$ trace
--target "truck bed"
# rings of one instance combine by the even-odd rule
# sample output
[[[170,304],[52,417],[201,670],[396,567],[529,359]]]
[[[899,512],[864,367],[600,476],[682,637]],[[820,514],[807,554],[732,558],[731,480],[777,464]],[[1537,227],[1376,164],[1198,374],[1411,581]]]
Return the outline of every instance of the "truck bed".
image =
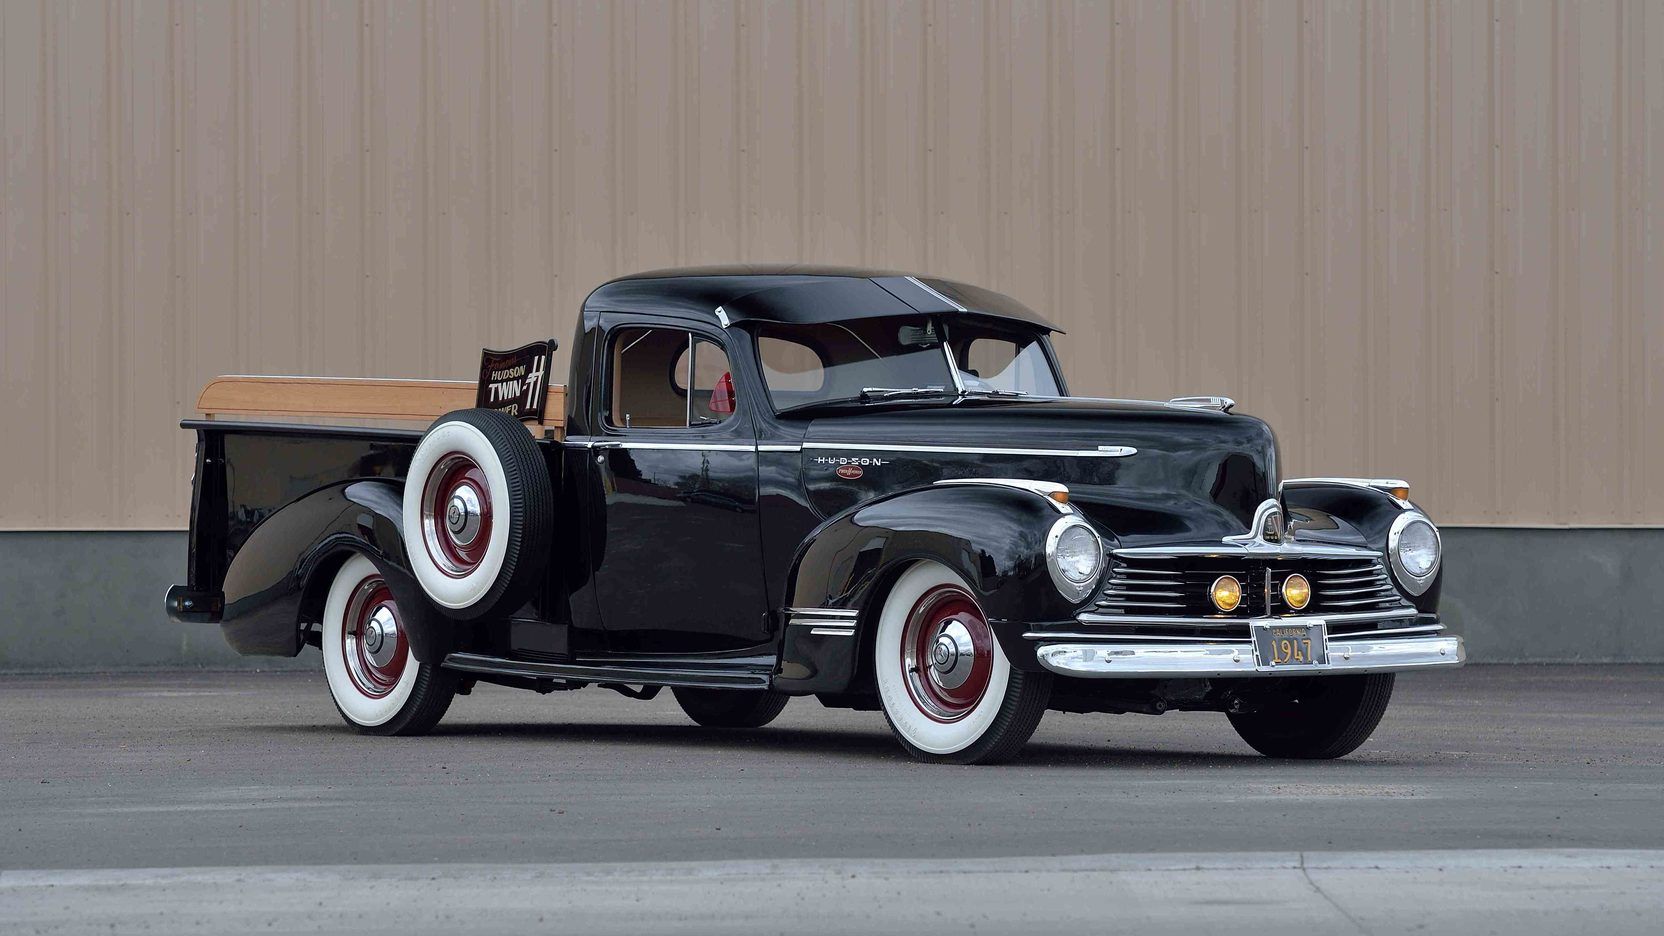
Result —
[[[197,410],[210,420],[222,417],[269,417],[323,421],[333,420],[383,420],[428,423],[445,413],[474,406],[477,384],[467,381],[408,379],[230,375],[213,378],[203,389],[197,401]],[[555,438],[565,437],[565,386],[549,386],[545,422],[530,427],[534,433],[551,432]]]

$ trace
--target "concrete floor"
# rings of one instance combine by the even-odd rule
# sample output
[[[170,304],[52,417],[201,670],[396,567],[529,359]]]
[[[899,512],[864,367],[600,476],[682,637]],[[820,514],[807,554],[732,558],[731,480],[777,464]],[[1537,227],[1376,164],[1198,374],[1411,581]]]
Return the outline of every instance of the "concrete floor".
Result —
[[[596,689],[542,696],[485,686],[458,701],[434,737],[366,739],[342,727],[320,675],[220,673],[0,678],[0,931],[176,930],[411,931],[465,919],[520,933],[542,916],[575,932],[613,931],[735,932],[904,930],[942,914],[985,929],[1066,930],[1106,919],[1151,933],[1229,924],[1240,930],[1394,931],[1419,925],[1514,932],[1563,929],[1570,915],[1599,931],[1649,930],[1664,909],[1664,666],[1486,667],[1401,677],[1392,710],[1365,748],[1338,763],[1275,762],[1255,756],[1217,715],[1115,716],[1049,715],[1017,764],[988,768],[930,767],[905,758],[877,714],[834,711],[797,699],[769,729],[732,733],[694,727],[667,696],[645,704]]]

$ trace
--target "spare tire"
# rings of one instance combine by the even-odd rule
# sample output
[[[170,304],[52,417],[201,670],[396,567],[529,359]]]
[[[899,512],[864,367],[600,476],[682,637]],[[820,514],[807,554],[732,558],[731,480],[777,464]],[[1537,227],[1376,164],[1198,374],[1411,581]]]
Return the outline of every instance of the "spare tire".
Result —
[[[482,408],[453,411],[436,420],[419,442],[406,477],[403,499],[403,529],[410,568],[427,597],[446,614],[461,621],[507,616],[530,600],[545,577],[552,535],[553,492],[546,461],[524,424],[505,414]]]

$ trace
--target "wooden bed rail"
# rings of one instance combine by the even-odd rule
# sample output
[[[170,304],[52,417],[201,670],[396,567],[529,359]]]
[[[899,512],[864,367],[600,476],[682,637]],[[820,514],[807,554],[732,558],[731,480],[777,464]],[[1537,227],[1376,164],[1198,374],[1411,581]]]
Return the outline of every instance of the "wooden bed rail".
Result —
[[[471,381],[357,378],[255,376],[222,376],[211,379],[199,396],[196,409],[209,419],[225,416],[267,416],[330,419],[406,420],[427,423],[450,411],[474,406],[477,386]],[[565,411],[565,387],[551,384],[548,391],[545,422],[531,427],[552,429],[563,435]]]

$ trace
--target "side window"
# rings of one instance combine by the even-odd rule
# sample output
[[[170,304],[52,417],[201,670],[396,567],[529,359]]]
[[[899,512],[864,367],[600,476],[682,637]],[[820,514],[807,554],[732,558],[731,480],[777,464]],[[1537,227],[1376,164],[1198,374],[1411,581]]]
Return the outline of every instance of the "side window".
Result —
[[[624,328],[613,333],[609,357],[608,424],[615,428],[662,428],[671,429],[715,425],[727,419],[735,411],[735,398],[728,360],[720,345],[686,331],[666,328]]]

